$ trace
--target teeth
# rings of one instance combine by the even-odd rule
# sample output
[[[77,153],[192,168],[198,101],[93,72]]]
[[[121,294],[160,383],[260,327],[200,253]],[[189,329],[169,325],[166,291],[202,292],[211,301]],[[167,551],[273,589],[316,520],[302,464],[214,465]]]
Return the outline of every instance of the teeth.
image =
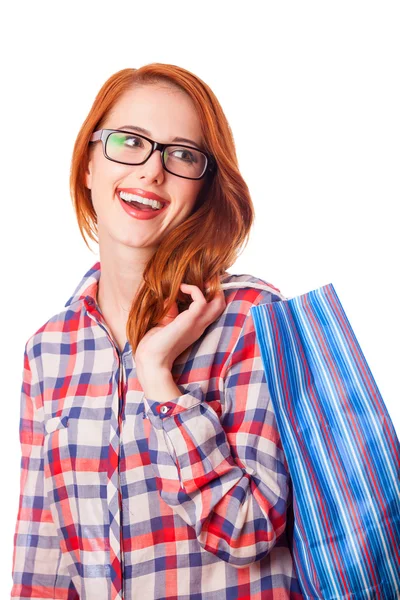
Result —
[[[161,209],[163,206],[163,204],[157,201],[146,198],[129,193],[120,190],[119,194],[122,199],[128,201],[133,201],[141,203],[150,206],[154,209]]]

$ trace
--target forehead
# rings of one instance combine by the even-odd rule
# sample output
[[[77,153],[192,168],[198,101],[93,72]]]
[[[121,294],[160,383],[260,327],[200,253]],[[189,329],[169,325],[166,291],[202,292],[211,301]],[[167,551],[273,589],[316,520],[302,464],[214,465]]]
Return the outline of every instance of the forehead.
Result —
[[[139,86],[127,91],[118,99],[109,113],[104,127],[117,128],[127,125],[143,127],[151,132],[152,136],[159,141],[167,141],[176,136],[187,137],[201,143],[202,137],[201,124],[192,100],[184,91],[165,85],[149,85]]]

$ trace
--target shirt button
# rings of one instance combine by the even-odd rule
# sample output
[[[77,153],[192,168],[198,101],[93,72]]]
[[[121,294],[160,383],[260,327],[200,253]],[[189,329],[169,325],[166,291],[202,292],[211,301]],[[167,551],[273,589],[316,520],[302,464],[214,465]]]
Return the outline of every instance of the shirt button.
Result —
[[[164,414],[166,414],[169,410],[170,409],[166,406],[162,406],[160,409],[160,412]]]

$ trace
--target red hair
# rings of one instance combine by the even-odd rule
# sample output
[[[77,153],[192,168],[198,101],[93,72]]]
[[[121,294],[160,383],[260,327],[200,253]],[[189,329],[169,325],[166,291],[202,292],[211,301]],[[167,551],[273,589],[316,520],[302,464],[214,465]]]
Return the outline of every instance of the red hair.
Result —
[[[177,302],[180,311],[187,309],[192,299],[180,290],[181,282],[199,286],[208,302],[220,288],[220,278],[235,261],[248,242],[251,227],[254,220],[254,209],[248,188],[239,170],[234,141],[229,124],[218,100],[207,84],[189,71],[174,65],[158,63],[152,63],[136,69],[132,68],[123,69],[112,75],[102,86],[76,138],[72,156],[70,176],[70,192],[81,235],[90,250],[86,235],[97,243],[97,217],[91,201],[91,192],[84,183],[90,154],[89,140],[94,131],[102,128],[109,112],[122,94],[136,85],[165,83],[178,88],[190,96],[195,107],[200,121],[204,142],[204,149],[215,157],[217,167],[216,172],[209,174],[197,198],[192,214],[167,235],[148,262],[143,273],[143,281],[133,301],[128,318],[126,332],[134,355],[138,344],[147,331],[156,325],[167,314],[173,303]],[[204,292],[205,282],[209,282],[209,292]]]

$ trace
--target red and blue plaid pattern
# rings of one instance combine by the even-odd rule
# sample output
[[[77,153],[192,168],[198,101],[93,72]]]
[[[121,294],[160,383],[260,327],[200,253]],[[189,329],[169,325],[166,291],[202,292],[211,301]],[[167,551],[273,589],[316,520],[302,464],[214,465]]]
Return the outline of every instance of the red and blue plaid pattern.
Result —
[[[294,530],[293,535],[293,557],[302,591],[306,598],[365,600],[395,600],[400,598],[400,446],[394,427],[361,349],[333,286],[329,284],[316,290],[286,301],[255,306],[251,308],[268,384],[293,485]]]
[[[63,311],[49,319],[26,343],[20,404],[21,492],[14,541],[12,598],[23,600],[30,598],[68,600],[155,600],[234,600],[301,600],[302,596],[292,560],[287,525],[291,507],[291,482],[249,309],[261,303],[279,302],[284,297],[270,284],[249,275],[225,275],[223,284],[227,305],[222,315],[206,329],[202,337],[175,360],[172,376],[182,393],[161,412],[157,399],[146,398],[138,380],[129,342],[121,353],[98,307],[96,297],[101,265],[98,261],[84,276]]]

